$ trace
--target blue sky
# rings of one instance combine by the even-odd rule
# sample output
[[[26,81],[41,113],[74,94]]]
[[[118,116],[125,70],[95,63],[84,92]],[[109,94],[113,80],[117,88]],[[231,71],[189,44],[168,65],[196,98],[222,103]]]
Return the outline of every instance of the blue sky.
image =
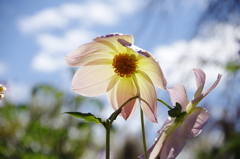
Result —
[[[0,3],[0,31],[1,35],[0,40],[1,53],[0,64],[0,82],[9,85],[9,92],[12,98],[18,96],[19,99],[26,99],[29,93],[30,88],[38,83],[50,83],[62,89],[71,89],[71,76],[69,72],[70,67],[66,65],[64,58],[70,51],[83,44],[90,41],[97,36],[117,32],[128,34],[132,34],[135,38],[135,44],[140,47],[153,53],[156,58],[162,67],[170,87],[174,84],[182,83],[188,85],[190,89],[195,87],[194,78],[190,79],[182,78],[184,74],[192,74],[192,69],[197,66],[206,72],[210,84],[215,80],[218,73],[223,73],[223,68],[212,66],[203,66],[197,61],[201,58],[206,59],[215,59],[217,53],[219,55],[217,60],[224,63],[239,49],[233,38],[239,36],[233,26],[219,23],[214,26],[208,25],[201,29],[200,36],[190,39],[193,33],[196,29],[198,19],[206,8],[208,0],[202,1],[183,0],[179,1],[171,0],[147,9],[145,9],[147,0],[126,0],[116,1],[104,0],[83,1],[71,0],[67,1],[61,0],[54,0],[50,1],[44,0],[40,2],[27,0],[22,1],[12,0],[2,0]],[[225,43],[223,48],[218,47]],[[211,29],[211,35],[209,35],[209,29]],[[179,63],[180,59],[184,61]]]
[[[42,1],[39,3],[36,1],[1,1],[1,25],[1,45],[2,51],[1,62],[5,69],[1,71],[1,75],[3,75],[4,79],[25,81],[30,82],[30,81],[51,80],[46,73],[56,73],[57,67],[61,61],[59,61],[50,65],[51,61],[41,66],[41,61],[37,60],[37,56],[42,56],[44,60],[44,55],[53,53],[54,54],[65,55],[76,47],[84,43],[89,41],[96,36],[114,32],[121,32],[136,35],[139,39],[135,38],[136,43],[140,43],[142,47],[151,51],[155,44],[163,44],[170,43],[180,38],[185,38],[190,33],[177,33],[178,29],[166,29],[170,26],[165,23],[170,23],[172,21],[160,20],[162,30],[158,29],[159,33],[147,34],[147,28],[153,25],[147,21],[149,17],[139,17],[148,14],[153,15],[155,11],[140,11],[144,6],[144,1],[137,2],[132,0],[130,4],[126,0],[121,3],[106,1]],[[159,37],[155,37],[151,41],[142,39],[152,39],[150,36],[155,36],[159,34]],[[162,33],[166,31],[164,38],[160,37]],[[138,25],[145,24],[142,28]],[[174,18],[174,14],[169,18]],[[136,28],[141,31],[136,32]],[[187,12],[191,11],[191,7]],[[65,42],[65,46],[61,45]],[[146,25],[144,21],[148,22]],[[146,38],[143,37],[145,33]],[[181,26],[176,28],[182,28]],[[145,29],[142,31],[139,29]],[[167,37],[166,33],[171,33],[167,35]],[[40,52],[46,52],[44,54]],[[37,64],[31,64],[35,62]]]

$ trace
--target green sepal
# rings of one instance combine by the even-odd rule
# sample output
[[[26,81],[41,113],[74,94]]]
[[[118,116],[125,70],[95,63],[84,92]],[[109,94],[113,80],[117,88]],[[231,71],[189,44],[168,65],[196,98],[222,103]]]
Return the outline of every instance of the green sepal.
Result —
[[[176,103],[176,106],[172,109],[168,111],[168,115],[171,117],[179,117],[181,114],[182,108],[180,104],[178,103]]]
[[[62,114],[68,114],[76,118],[80,118],[85,120],[83,121],[98,123],[96,124],[101,124],[102,122],[101,118],[97,118],[97,117],[90,113],[86,113],[76,112],[66,112]]]
[[[174,122],[177,123],[182,123],[184,121],[187,114],[186,112],[182,112],[175,120]]]
[[[112,113],[110,117],[108,118],[111,122],[112,121],[116,120],[117,116],[121,113],[122,109],[123,108],[120,108],[118,109]]]

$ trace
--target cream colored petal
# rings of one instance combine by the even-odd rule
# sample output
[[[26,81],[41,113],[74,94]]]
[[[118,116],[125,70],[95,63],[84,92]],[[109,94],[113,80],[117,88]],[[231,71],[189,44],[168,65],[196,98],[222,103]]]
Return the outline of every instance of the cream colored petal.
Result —
[[[146,117],[152,122],[158,123],[157,122],[157,101],[156,92],[154,86],[152,82],[148,76],[145,72],[139,71],[139,73],[136,73],[135,76],[136,76],[135,81],[138,88],[139,89],[140,97],[148,103],[141,101],[141,107]]]
[[[120,77],[115,73],[111,79],[111,81],[110,81],[107,89],[107,93],[109,91],[116,86],[117,86],[117,84],[120,79]]]
[[[120,34],[116,33],[114,34],[109,34],[105,36],[101,36],[95,39],[94,40],[94,41],[99,42],[107,46],[112,48],[116,53],[126,53],[126,47],[122,46],[118,41],[118,39],[123,39],[133,44],[134,40],[134,38],[130,35],[124,34]]]
[[[68,65],[75,67],[78,66],[82,66],[88,63],[97,59],[112,59],[115,54],[113,50],[109,47],[101,43],[96,42],[92,42],[83,45],[77,48],[68,54],[65,58],[66,61]]]
[[[166,89],[167,82],[160,67],[160,66],[152,56],[151,56],[148,58],[141,55],[137,56],[140,58],[139,61],[138,66],[138,70],[140,70],[144,72],[149,76],[153,83],[155,85],[159,88],[164,89]]]
[[[100,95],[106,92],[107,90],[108,85],[111,79],[114,74],[113,69],[108,65],[92,65],[88,66],[84,66],[79,69],[78,69],[73,78],[72,85],[72,89],[81,95],[86,96],[95,96]]]
[[[131,78],[127,78],[123,77],[125,78],[119,78],[119,79],[116,84],[107,94],[108,100],[114,110],[116,110],[120,107],[121,107],[123,103],[125,103],[128,99],[137,95],[137,92],[136,87],[135,87]],[[137,99],[135,99],[125,105],[122,110],[121,114],[124,119],[127,119],[133,115],[136,109],[137,105],[138,104]]]

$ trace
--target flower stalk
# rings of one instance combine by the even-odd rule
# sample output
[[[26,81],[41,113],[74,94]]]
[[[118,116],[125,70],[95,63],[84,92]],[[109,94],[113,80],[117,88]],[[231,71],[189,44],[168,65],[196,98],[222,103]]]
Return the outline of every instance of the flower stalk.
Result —
[[[146,157],[146,159],[148,159],[148,156],[146,142],[145,131],[144,118],[142,109],[140,108],[141,123],[142,137],[144,152],[144,153]]]
[[[156,99],[163,104],[171,110],[172,109],[174,109],[170,107],[167,103],[160,99]]]
[[[118,109],[113,113],[111,115],[106,121],[102,122],[102,124],[105,128],[106,132],[106,159],[109,159],[110,157],[110,132],[113,121],[116,120],[117,116],[121,113],[123,107],[128,103],[133,100],[140,97],[136,96],[135,97],[129,98],[126,102],[122,104],[120,108]]]

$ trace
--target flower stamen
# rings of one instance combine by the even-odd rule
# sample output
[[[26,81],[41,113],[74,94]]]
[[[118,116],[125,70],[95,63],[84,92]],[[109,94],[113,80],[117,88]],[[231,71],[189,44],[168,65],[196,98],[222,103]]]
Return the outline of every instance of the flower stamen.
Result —
[[[113,60],[112,65],[114,69],[114,72],[121,77],[130,77],[135,73],[137,66],[137,61],[139,60],[136,60],[136,56],[135,55],[131,55],[126,53],[121,53],[119,54],[114,56]]]

